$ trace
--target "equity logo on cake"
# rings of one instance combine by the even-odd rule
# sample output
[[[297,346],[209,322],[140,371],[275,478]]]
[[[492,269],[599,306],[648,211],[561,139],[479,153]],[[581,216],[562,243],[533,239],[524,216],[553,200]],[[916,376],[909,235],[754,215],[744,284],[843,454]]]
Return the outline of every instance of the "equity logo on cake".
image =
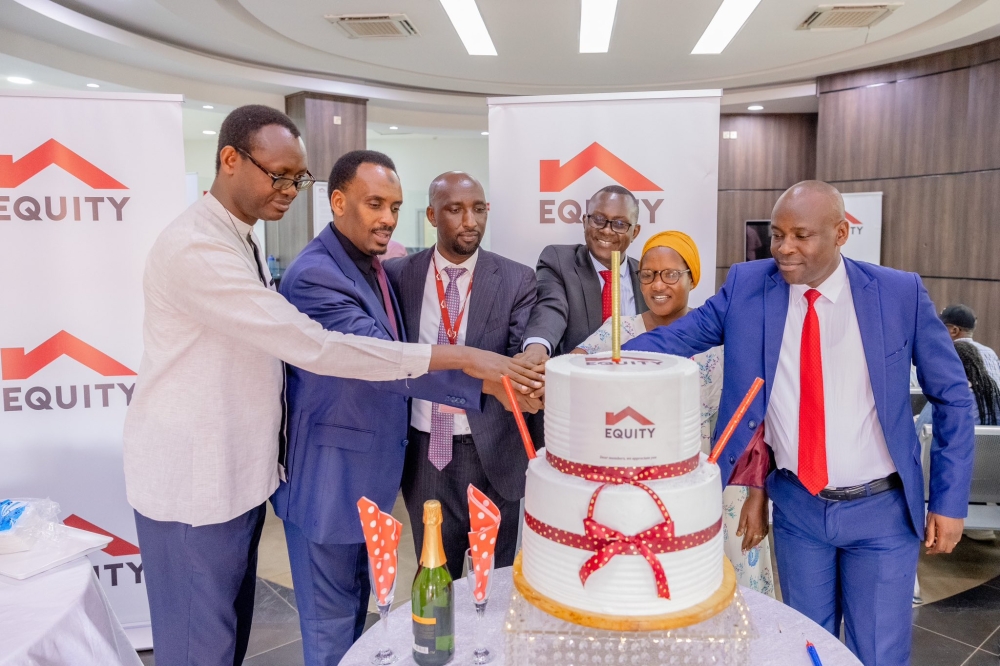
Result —
[[[618,412],[606,412],[605,422],[607,427],[605,429],[605,439],[644,439],[653,437],[655,429],[655,424],[632,407],[628,407]],[[629,419],[641,427],[614,427],[626,420]]]
[[[586,356],[584,359],[586,365],[591,366],[595,365],[602,366],[613,366],[617,367],[624,366],[657,366],[662,364],[662,361],[658,359],[645,357],[634,357],[623,355],[619,362],[614,362],[610,356]]]

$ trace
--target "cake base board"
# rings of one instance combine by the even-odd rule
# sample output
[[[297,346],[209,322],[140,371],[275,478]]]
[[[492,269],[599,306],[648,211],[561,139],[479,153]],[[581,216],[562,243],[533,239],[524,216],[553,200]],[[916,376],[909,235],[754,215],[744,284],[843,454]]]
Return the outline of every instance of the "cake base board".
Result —
[[[723,557],[724,576],[722,584],[708,599],[694,606],[672,613],[642,616],[622,616],[601,614],[574,608],[553,600],[536,591],[522,573],[522,554],[518,552],[513,567],[513,581],[517,590],[527,601],[540,610],[561,620],[575,624],[602,630],[632,632],[664,631],[686,627],[703,622],[723,611],[733,602],[737,587],[736,574],[728,558]]]

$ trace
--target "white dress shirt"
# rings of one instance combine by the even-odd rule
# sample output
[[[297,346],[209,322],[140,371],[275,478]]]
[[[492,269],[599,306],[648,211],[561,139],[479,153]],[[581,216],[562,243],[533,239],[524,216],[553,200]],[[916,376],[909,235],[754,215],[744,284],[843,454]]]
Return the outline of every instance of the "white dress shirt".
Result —
[[[433,260],[429,266],[424,286],[419,327],[419,343],[437,344],[439,328],[442,320],[437,289],[435,282],[435,262],[442,279],[442,285],[446,293],[450,280],[444,268],[451,267],[465,268],[466,272],[457,279],[460,303],[465,305],[465,312],[459,326],[456,345],[464,345],[469,321],[469,289],[478,258],[478,250],[461,264],[455,264],[445,259],[435,246]],[[414,398],[411,410],[411,425],[419,431],[429,433],[431,429],[432,402]],[[462,435],[471,434],[467,416],[463,413],[454,415],[453,435]],[[448,312],[453,321],[458,316],[458,312]]]
[[[859,327],[845,264],[841,259],[839,266],[817,289],[821,293],[814,306],[819,320],[825,412],[828,488],[855,486],[888,476],[896,471],[886,445],[883,431],[878,419]],[[774,452],[777,466],[797,474],[800,383],[799,379],[801,336],[808,305],[805,295],[809,285],[790,285],[789,302],[776,373],[765,418],[765,440]]]
[[[228,521],[263,503],[278,486],[278,437],[282,411],[283,361],[315,373],[378,381],[420,376],[428,370],[431,347],[329,332],[294,307],[271,286],[262,284],[247,237],[253,228],[234,217],[209,193],[176,218],[159,236],[147,257],[143,284],[145,311],[143,326],[144,349],[135,394],[125,420],[124,457],[128,501],[138,512],[151,519],[201,525]],[[267,263],[257,254],[262,267]]]
[[[629,270],[629,263],[627,255],[622,254],[621,263],[619,267],[621,278],[621,297],[620,301],[622,317],[635,316],[637,313],[635,296]],[[522,344],[522,350],[526,349],[529,345],[537,343],[545,346],[550,357],[553,349],[548,341],[540,337],[528,337]],[[605,281],[601,276],[601,271],[609,270],[596,259],[592,253],[588,253],[599,279],[603,291]]]

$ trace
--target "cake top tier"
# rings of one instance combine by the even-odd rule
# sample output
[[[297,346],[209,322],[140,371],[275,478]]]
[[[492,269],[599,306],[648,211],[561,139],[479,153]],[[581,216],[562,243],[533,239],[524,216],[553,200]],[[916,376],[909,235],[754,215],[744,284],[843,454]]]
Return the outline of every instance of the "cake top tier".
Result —
[[[612,362],[610,353],[591,355],[567,355],[554,358],[546,364],[545,442],[548,454],[576,463],[598,466],[637,467],[667,465],[684,461],[697,456],[700,449],[700,383],[698,366],[693,361],[679,357],[647,352],[623,352],[620,364]]]

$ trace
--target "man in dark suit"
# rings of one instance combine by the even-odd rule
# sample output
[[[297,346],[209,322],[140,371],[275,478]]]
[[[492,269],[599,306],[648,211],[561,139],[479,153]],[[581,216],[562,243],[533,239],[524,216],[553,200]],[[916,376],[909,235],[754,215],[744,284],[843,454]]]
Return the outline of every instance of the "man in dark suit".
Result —
[[[427,218],[437,230],[436,247],[386,263],[386,271],[400,299],[403,322],[409,339],[425,343],[464,345],[511,356],[519,352],[524,329],[535,300],[536,280],[531,268],[479,248],[487,222],[488,207],[481,183],[464,172],[449,172],[438,177],[430,184]],[[444,511],[443,538],[447,564],[454,579],[461,576],[470,527],[466,487],[471,483],[484,492],[500,509],[501,521],[495,552],[495,567],[510,566],[514,561],[519,514],[519,501],[524,495],[527,460],[514,419],[497,400],[486,400],[481,412],[459,410],[427,400],[413,400],[411,408],[411,421],[402,488],[418,553],[423,540],[422,510],[425,499],[440,499]],[[541,405],[528,405],[531,412]]]
[[[588,213],[584,217],[585,245],[551,245],[543,249],[537,264],[537,301],[525,331],[524,358],[540,364],[552,356],[568,353],[602,325],[611,314],[611,275],[609,270],[612,251],[619,250],[624,260],[626,250],[639,233],[638,202],[630,191],[620,186],[614,185],[600,189],[588,202]],[[639,261],[629,258],[621,264],[622,288],[622,316],[640,314],[648,309],[641,295],[637,274]]]
[[[480,380],[453,370],[394,382],[374,382],[320,376],[292,366],[287,366],[288,450],[285,462],[286,476],[271,499],[284,524],[307,665],[335,666],[364,628],[369,591],[368,559],[356,503],[364,495],[389,512],[398,493],[407,445],[408,397],[417,396],[477,414],[483,407],[483,393],[503,394],[498,378],[505,372],[517,378],[518,370],[506,356],[470,349],[490,371],[477,374]],[[334,222],[323,230],[290,265],[281,284],[281,293],[295,306],[328,329],[359,336],[406,341],[398,303],[377,257],[386,251],[403,197],[392,160],[375,151],[353,151],[340,158],[331,171],[329,190]]]

